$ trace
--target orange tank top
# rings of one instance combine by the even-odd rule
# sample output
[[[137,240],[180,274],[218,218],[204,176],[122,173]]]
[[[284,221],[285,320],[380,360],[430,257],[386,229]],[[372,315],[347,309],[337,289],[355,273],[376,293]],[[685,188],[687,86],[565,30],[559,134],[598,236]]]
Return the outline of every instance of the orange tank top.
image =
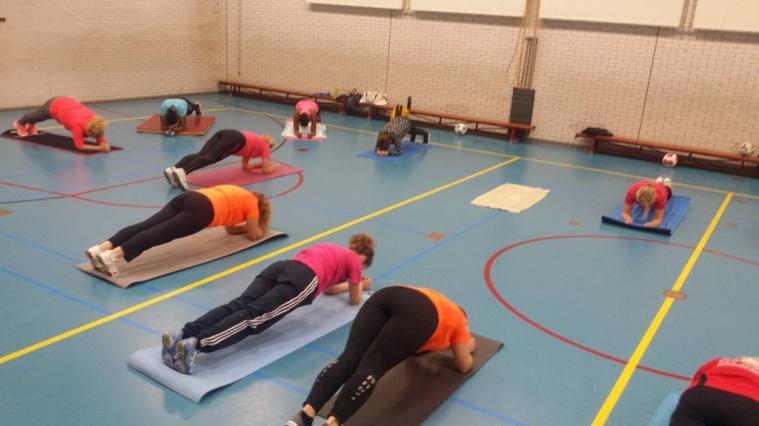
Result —
[[[214,187],[196,190],[195,191],[205,196],[211,201],[214,212],[214,216],[213,220],[207,227],[226,226],[232,226],[243,222],[252,217],[258,219],[259,216],[258,203],[256,196],[246,189],[233,185],[220,185]]]
[[[432,289],[408,286],[408,288],[418,291],[426,296],[434,305],[438,315],[438,325],[432,336],[428,340],[420,349],[420,351],[431,351],[442,350],[447,348],[454,344],[468,342],[471,336],[468,327],[468,322],[466,317],[460,307],[442,294]]]

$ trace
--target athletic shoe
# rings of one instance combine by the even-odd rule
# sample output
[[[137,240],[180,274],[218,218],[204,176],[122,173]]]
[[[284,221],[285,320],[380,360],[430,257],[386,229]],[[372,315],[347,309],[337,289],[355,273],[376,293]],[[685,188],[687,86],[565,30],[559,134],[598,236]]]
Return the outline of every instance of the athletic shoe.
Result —
[[[174,176],[174,167],[169,167],[165,169],[164,169],[163,173],[165,178],[170,185],[171,186],[175,188],[179,187],[178,186]]]
[[[186,174],[183,168],[173,168],[173,173],[174,179],[177,185],[184,191],[189,190],[189,186],[186,179]]]
[[[172,367],[177,356],[177,347],[178,343],[182,340],[182,330],[168,333],[164,333],[162,337],[162,359],[165,365]]]
[[[196,346],[198,341],[194,336],[190,338],[181,340],[177,345],[177,351],[176,358],[173,365],[173,368],[181,373],[189,375],[192,374],[193,365],[197,352]]]
[[[302,410],[297,413],[289,420],[285,424],[285,426],[311,426],[313,422],[313,418],[306,415]]]
[[[85,255],[90,261],[93,267],[98,271],[105,272],[105,266],[100,260],[98,256],[103,251],[99,245],[95,245],[85,250]]]
[[[28,134],[31,136],[34,136],[38,134],[38,130],[35,124],[28,124],[27,127]]]
[[[664,178],[663,183],[663,185],[668,187],[671,188],[672,186],[672,182],[671,178]]]
[[[26,125],[19,124],[16,120],[13,124],[16,130],[19,137],[25,137],[29,135],[28,131],[27,130]]]
[[[663,184],[664,180],[664,178],[660,176],[656,178],[655,182],[658,184]]]
[[[104,272],[114,277],[119,275],[118,264],[120,259],[116,257],[112,250],[107,250],[102,252],[97,255],[98,260],[103,264],[103,272]]]

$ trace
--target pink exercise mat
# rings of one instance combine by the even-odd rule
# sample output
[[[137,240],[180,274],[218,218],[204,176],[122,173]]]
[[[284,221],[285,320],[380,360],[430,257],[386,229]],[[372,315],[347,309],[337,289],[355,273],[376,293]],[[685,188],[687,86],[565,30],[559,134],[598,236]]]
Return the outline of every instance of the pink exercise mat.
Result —
[[[214,168],[207,171],[198,171],[187,176],[188,183],[194,185],[204,187],[208,187],[225,184],[241,185],[240,186],[278,178],[298,173],[303,170],[283,163],[279,163],[279,167],[271,174],[265,174],[259,169],[251,169],[245,170],[240,168],[238,164],[222,167]]]

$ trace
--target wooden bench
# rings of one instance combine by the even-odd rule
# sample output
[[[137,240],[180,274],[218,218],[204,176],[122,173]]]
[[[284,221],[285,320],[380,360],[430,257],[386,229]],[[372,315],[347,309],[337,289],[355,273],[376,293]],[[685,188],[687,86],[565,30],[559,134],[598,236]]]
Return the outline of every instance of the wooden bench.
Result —
[[[701,149],[641,140],[619,136],[610,136],[590,135],[580,132],[575,135],[576,139],[581,137],[590,140],[588,147],[588,153],[596,152],[635,157],[655,161],[661,161],[662,152],[673,152],[678,155],[679,163],[683,165],[750,176],[759,176],[759,158]],[[622,146],[627,148],[620,150]]]
[[[521,132],[528,133],[536,128],[532,125],[505,121],[475,118],[449,114],[412,109],[409,113],[409,119],[418,124],[450,129],[460,122],[466,124],[471,131],[499,136],[507,135],[511,143],[518,140]],[[230,81],[218,81],[220,91],[231,94],[288,103],[293,103],[303,99],[315,99],[318,104],[339,112],[346,112],[346,105],[330,96],[316,95],[295,91]],[[369,118],[382,117],[388,117],[395,105],[378,105],[362,103],[358,105],[365,109]]]

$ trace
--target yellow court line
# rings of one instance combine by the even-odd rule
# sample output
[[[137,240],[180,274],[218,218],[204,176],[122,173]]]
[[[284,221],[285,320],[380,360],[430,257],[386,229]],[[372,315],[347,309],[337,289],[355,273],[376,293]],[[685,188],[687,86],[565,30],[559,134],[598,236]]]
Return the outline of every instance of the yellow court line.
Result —
[[[605,424],[634,372],[648,348],[674,301],[671,297],[666,297],[651,323],[638,344],[593,421],[591,426],[601,426]],[[732,198],[734,193],[728,193],[678,277],[670,290],[679,292],[684,284]]]
[[[99,319],[0,357],[0,365],[76,335],[143,309],[198,287],[274,257],[336,233],[433,195],[473,179],[519,160],[519,156],[515,158],[502,162],[420,194],[340,225],[261,256],[200,280]]]

